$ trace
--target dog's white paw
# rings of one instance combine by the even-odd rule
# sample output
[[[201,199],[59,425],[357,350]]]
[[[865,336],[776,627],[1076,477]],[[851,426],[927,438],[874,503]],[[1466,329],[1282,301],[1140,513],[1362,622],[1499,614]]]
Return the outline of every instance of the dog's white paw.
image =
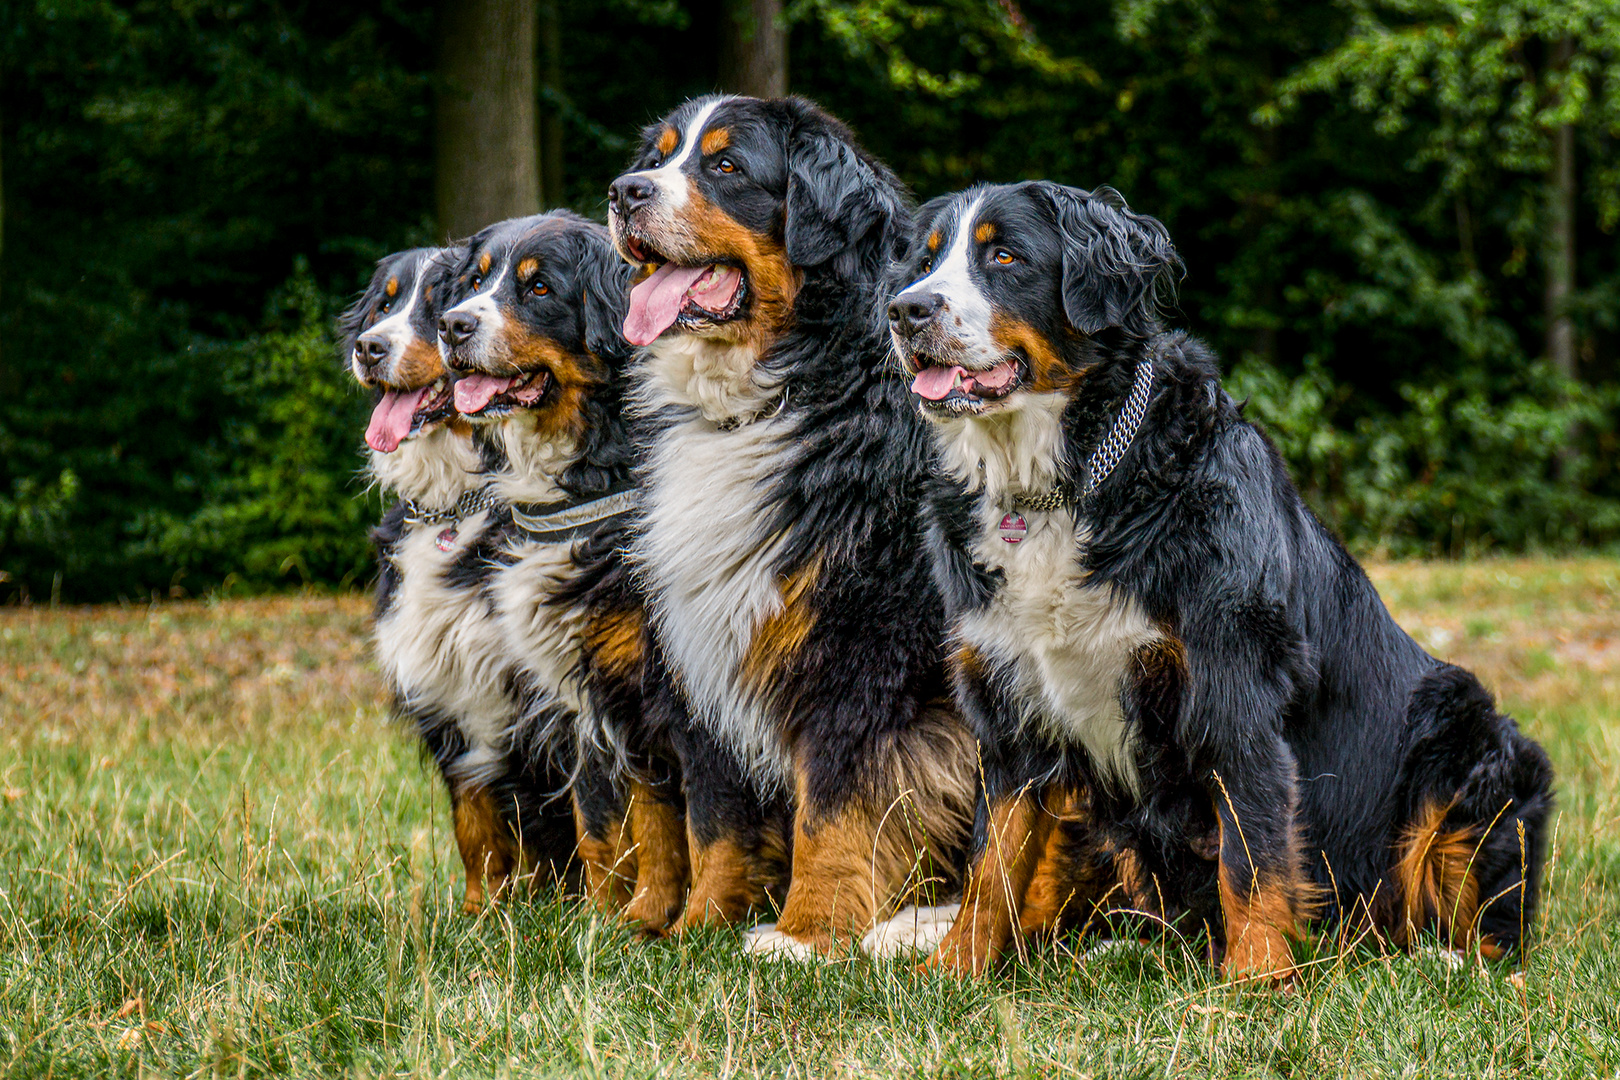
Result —
[[[1418,947],[1417,951],[1419,955],[1429,957],[1438,961],[1444,966],[1454,970],[1461,970],[1469,967],[1469,958],[1463,951],[1455,949],[1426,944]]]
[[[912,953],[931,954],[950,928],[960,907],[958,903],[932,907],[908,906],[886,921],[876,926],[863,937],[861,944],[862,950],[873,957],[889,959]]]
[[[1130,938],[1114,938],[1102,940],[1080,950],[1076,957],[1076,962],[1085,963],[1105,959],[1114,954],[1145,947],[1143,943]]]
[[[777,931],[774,923],[758,924],[743,934],[743,949],[746,954],[772,959],[789,959],[804,963],[810,963],[818,960],[818,955],[813,947],[786,934]]]

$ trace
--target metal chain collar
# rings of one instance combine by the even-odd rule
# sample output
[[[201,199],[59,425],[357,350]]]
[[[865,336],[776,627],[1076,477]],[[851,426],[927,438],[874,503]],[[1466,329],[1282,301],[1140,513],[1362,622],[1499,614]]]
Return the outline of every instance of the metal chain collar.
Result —
[[[463,493],[453,506],[437,509],[425,509],[410,498],[403,501],[406,523],[432,525],[456,523],[481,511],[489,509],[498,502],[490,487],[480,487]]]
[[[789,403],[789,390],[785,386],[773,404],[751,414],[729,417],[716,423],[716,427],[721,431],[730,432],[761,420],[772,419],[781,414]]]
[[[1021,496],[1014,499],[1012,510],[1048,512],[1089,500],[1116,467],[1138,432],[1149,402],[1154,381],[1153,361],[1151,356],[1141,360],[1137,366],[1132,387],[1118,417],[1100,444],[1096,447],[1088,461],[1085,480],[1077,497],[1066,485],[1035,496]]]
[[[1107,478],[1118,464],[1138,431],[1145,414],[1154,381],[1153,363],[1151,357],[1139,361],[1131,391],[1114,425],[1088,461],[1086,479],[1081,492],[1081,499],[1088,499]]]

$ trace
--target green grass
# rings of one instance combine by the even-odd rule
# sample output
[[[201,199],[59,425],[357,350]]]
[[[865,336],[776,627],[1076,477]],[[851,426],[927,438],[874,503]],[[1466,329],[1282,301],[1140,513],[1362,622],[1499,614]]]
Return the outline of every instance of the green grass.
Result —
[[[648,944],[551,893],[472,919],[459,915],[459,868],[437,779],[388,717],[366,657],[364,601],[306,599],[64,611],[0,610],[0,1074],[22,1076],[132,1074],[445,1074],[1085,1076],[1617,1076],[1620,1058],[1620,563],[1586,560],[1389,565],[1374,569],[1393,611],[1432,650],[1475,668],[1550,751],[1559,769],[1561,809],[1546,890],[1545,922],[1522,973],[1450,969],[1437,958],[1316,947],[1297,993],[1227,988],[1191,954],[1167,944],[1083,960],[1050,948],[979,983],[920,977],[908,965],[859,959],[815,968],[744,958],[730,933]]]

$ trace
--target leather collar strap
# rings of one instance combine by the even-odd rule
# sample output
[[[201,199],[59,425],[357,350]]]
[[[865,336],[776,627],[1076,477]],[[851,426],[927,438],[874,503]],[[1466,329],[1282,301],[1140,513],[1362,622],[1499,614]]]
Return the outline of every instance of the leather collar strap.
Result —
[[[605,495],[587,502],[563,501],[545,504],[514,504],[510,507],[513,523],[525,540],[544,543],[557,543],[569,541],[605,522],[625,516],[636,508],[636,493],[633,487],[627,484],[616,488]]]

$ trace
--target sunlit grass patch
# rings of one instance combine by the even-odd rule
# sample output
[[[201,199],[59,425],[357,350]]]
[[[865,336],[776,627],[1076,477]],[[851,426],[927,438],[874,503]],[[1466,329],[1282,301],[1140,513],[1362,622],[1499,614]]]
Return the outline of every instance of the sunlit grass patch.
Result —
[[[436,779],[388,715],[365,659],[365,600],[308,598],[76,611],[0,610],[0,1071],[7,1075],[379,1073],[842,1076],[1489,1076],[1615,1076],[1620,1055],[1620,564],[1600,559],[1374,566],[1392,612],[1437,654],[1474,668],[1532,734],[1546,743],[1559,770],[1560,812],[1546,886],[1546,920],[1523,973],[1452,962],[1431,949],[1409,957],[1319,941],[1300,949],[1304,985],[1289,995],[1232,989],[1205,966],[1198,944],[1167,940],[1094,952],[1073,939],[1040,947],[990,980],[967,984],[915,974],[909,963],[854,959],[811,967],[745,958],[733,933],[705,932],[678,942],[645,942],[549,892],[472,919],[459,915],[459,866]]]

